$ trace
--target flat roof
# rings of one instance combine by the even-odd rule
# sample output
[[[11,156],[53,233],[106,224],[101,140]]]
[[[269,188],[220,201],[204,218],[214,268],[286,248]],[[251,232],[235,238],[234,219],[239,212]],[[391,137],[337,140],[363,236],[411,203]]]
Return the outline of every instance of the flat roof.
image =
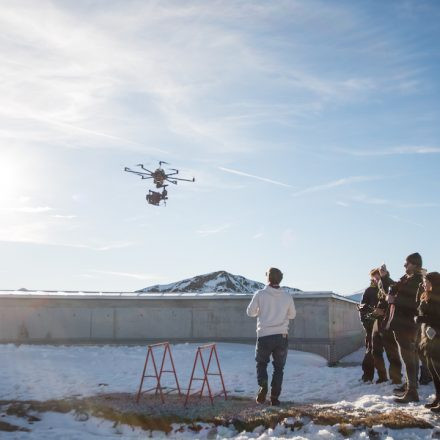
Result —
[[[137,299],[218,299],[237,299],[250,298],[253,294],[249,293],[231,292],[208,292],[204,293],[196,292],[123,292],[93,291],[66,291],[44,290],[0,290],[0,298],[11,298],[30,299],[34,298],[45,299]],[[358,303],[351,299],[335,293],[331,291],[311,291],[303,292],[296,292],[291,295],[295,298],[332,298],[353,303]]]

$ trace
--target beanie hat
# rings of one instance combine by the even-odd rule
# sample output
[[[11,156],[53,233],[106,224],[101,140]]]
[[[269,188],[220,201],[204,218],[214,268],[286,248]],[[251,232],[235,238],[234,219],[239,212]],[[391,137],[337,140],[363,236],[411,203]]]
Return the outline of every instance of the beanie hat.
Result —
[[[418,253],[412,253],[414,254],[410,254],[406,259],[406,261],[419,267],[422,267],[422,258],[420,254]]]

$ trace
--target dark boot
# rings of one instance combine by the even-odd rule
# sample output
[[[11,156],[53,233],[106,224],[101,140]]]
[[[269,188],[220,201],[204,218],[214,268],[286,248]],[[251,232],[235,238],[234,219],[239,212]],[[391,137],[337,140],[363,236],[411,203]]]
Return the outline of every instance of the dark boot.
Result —
[[[440,405],[438,405],[429,409],[431,410],[431,411],[435,413],[440,413]]]
[[[272,395],[270,399],[271,403],[271,406],[279,406],[281,404],[279,400],[278,401],[278,397],[273,396]]]
[[[404,404],[406,404],[410,402],[419,402],[419,398],[418,393],[416,389],[408,389],[408,391],[401,397],[397,397],[393,400],[397,403]]]
[[[268,390],[267,385],[262,385],[264,386],[260,386],[256,399],[257,404],[261,404],[265,403],[266,399],[267,392]]]
[[[436,407],[440,404],[440,399],[437,397],[436,397],[433,402],[429,403],[424,405],[425,408],[430,409]]]

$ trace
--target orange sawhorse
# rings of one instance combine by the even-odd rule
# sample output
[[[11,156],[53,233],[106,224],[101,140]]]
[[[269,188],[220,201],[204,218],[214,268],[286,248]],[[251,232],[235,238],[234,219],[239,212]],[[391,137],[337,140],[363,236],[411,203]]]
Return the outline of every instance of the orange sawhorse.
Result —
[[[178,391],[178,395],[181,396],[181,392],[170,348],[169,342],[163,342],[150,345],[147,346],[148,348],[144,367],[139,388],[136,399],[137,404],[138,403],[142,392],[143,383],[145,378],[156,378],[156,386],[143,391],[144,392],[155,390],[156,396],[159,392],[163,404],[164,402],[164,389],[168,388],[167,394],[173,391]],[[162,387],[161,382],[162,373],[170,373],[174,374],[176,384],[176,388]],[[154,348],[164,347],[164,349],[159,373],[154,356]],[[153,366],[154,374],[145,374],[150,356]],[[167,352],[171,363],[172,370],[164,370],[165,360]]]
[[[213,406],[213,398],[219,396],[224,395],[226,401],[227,397],[227,393],[225,387],[220,365],[218,358],[215,342],[211,344],[207,344],[199,347],[198,346],[196,354],[193,368],[190,381],[185,400],[184,404],[185,408],[187,404],[190,397],[194,395],[199,394],[199,398],[202,398],[203,392],[206,385],[211,403]],[[212,393],[211,388],[208,376],[219,376],[221,380],[222,387],[222,391],[214,396]],[[192,383],[196,380],[203,381],[202,388],[198,391],[191,393],[191,389]],[[194,377],[195,372],[197,364],[199,357],[203,372],[203,378]],[[213,373],[209,372],[213,355],[214,355],[216,363],[217,363],[218,373]],[[208,362],[206,365],[202,354],[204,350],[210,350]]]

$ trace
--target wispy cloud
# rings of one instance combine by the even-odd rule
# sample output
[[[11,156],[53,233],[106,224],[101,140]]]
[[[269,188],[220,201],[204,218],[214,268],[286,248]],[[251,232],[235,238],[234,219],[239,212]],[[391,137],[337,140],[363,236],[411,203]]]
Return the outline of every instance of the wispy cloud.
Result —
[[[349,207],[350,205],[347,203],[342,201],[338,201],[335,203],[339,206],[345,207]]]
[[[77,216],[75,215],[67,215],[55,214],[57,215],[52,215],[53,218],[61,219],[65,219],[68,220],[77,218]]]
[[[153,274],[134,273],[130,272],[109,271],[101,270],[90,270],[91,273],[118,277],[122,277],[135,279],[145,281],[159,281],[163,279],[163,277]]]
[[[288,184],[271,179],[264,177],[258,176],[240,171],[232,169],[221,167],[217,168],[225,172],[255,179],[268,183],[285,187],[289,188],[293,187],[289,184]]]
[[[396,215],[388,215],[389,217],[394,219],[402,223],[406,223],[407,224],[412,225],[423,228],[424,226],[424,225],[414,221],[406,219]]]
[[[367,149],[362,150],[354,149],[336,149],[335,151],[346,154],[354,156],[381,156],[404,155],[427,155],[440,154],[440,147],[426,146],[402,146],[398,147],[394,147],[381,149]]]
[[[38,206],[34,207],[30,206],[26,206],[22,207],[6,208],[1,208],[3,209],[14,212],[23,213],[30,213],[34,214],[43,213],[49,212],[54,210],[54,208],[47,206]]]
[[[230,228],[232,224],[228,223],[221,226],[214,228],[205,228],[197,230],[196,232],[203,237],[214,235],[215,235],[224,231]]]
[[[343,178],[336,180],[323,184],[309,187],[297,192],[292,195],[296,197],[307,194],[328,190],[332,188],[338,187],[351,184],[377,180],[382,179],[382,177],[376,176],[355,176]]]
[[[373,197],[362,194],[351,197],[350,201],[351,200],[355,202],[360,203],[371,205],[377,205],[390,206],[398,208],[408,209],[415,208],[413,209],[424,208],[432,208],[439,207],[440,204],[435,202],[403,202],[396,200],[395,201],[382,198],[378,197]]]
[[[259,239],[263,237],[264,236],[263,232],[259,232],[257,233],[251,237],[256,240],[257,239]]]

